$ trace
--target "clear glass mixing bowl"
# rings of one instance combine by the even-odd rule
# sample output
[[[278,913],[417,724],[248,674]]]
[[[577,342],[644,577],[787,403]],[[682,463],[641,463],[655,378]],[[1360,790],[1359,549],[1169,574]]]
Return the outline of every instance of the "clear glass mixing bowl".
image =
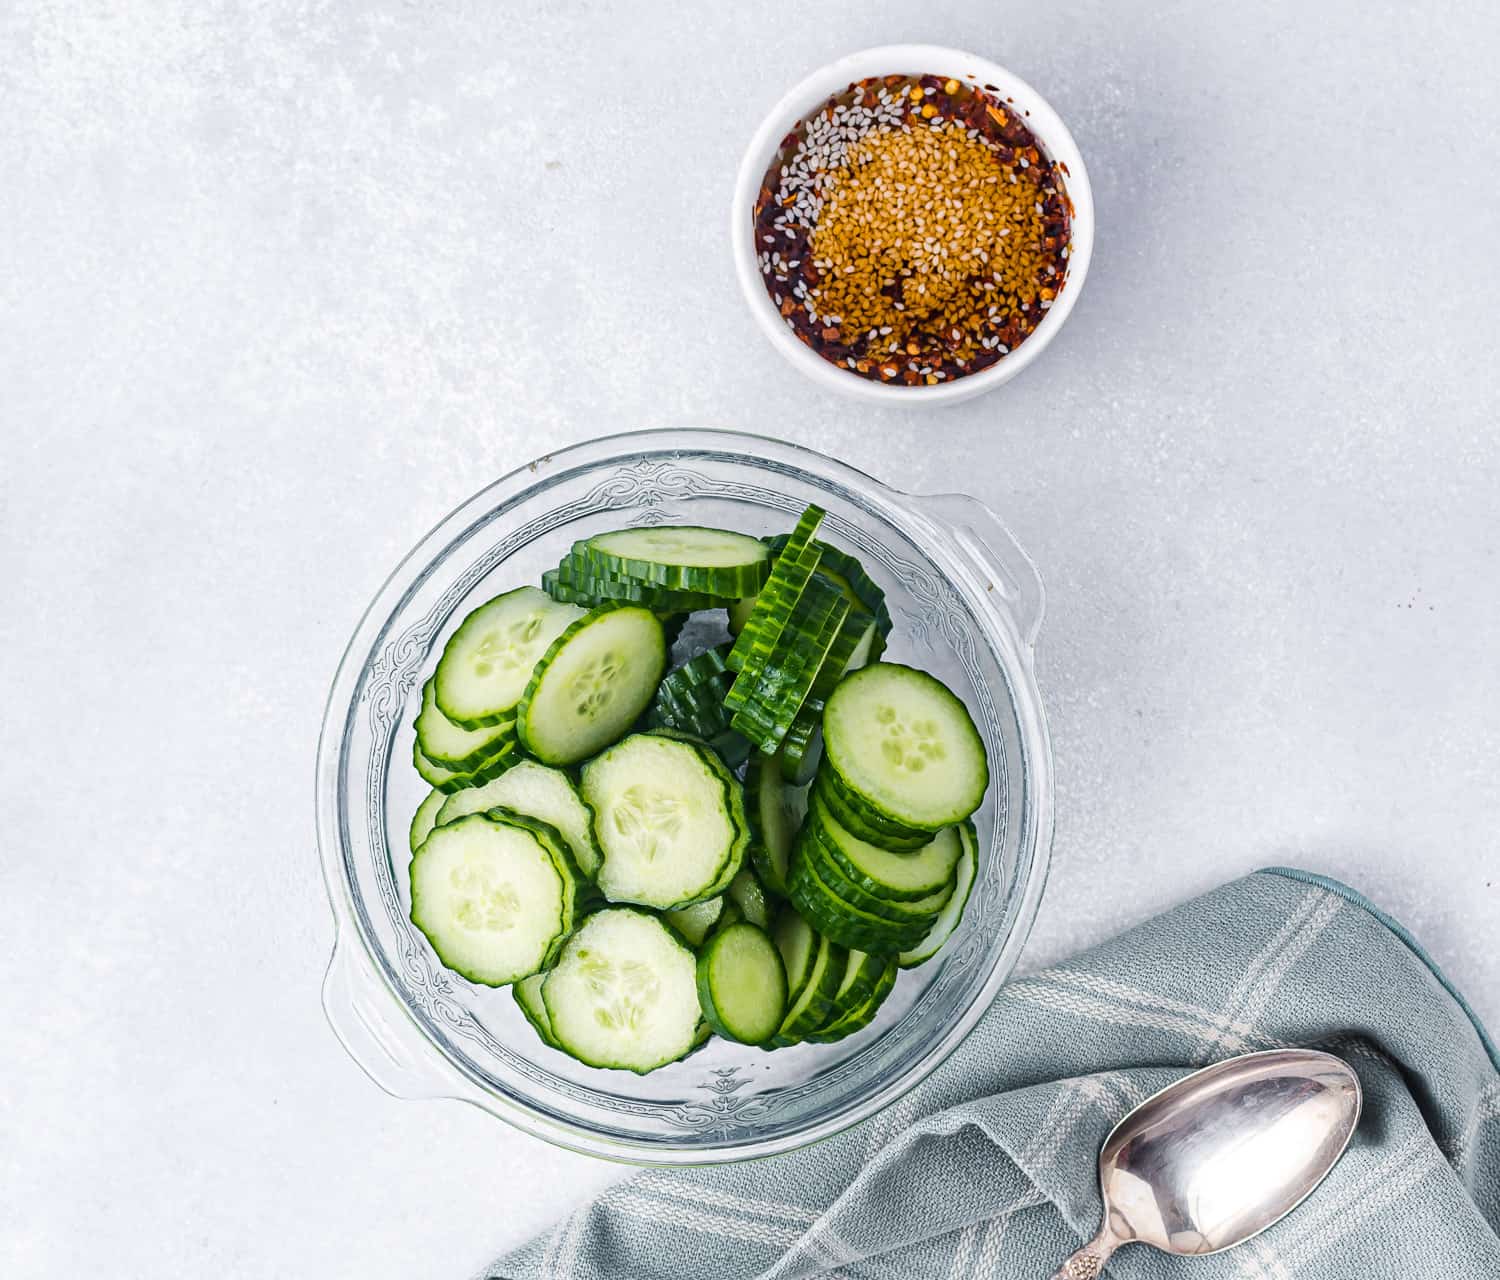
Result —
[[[902,494],[841,463],[793,445],[745,434],[675,429],[607,437],[545,457],[485,488],[442,522],[396,569],[361,620],[342,661],[328,700],[316,768],[319,848],[338,933],[323,989],[324,1007],[339,1040],[370,1077],[396,1097],[465,1100],[545,1140],[587,1153],[639,1163],[690,1165],[783,1152],[836,1132],[898,1100],[949,1054],[984,1011],[1016,963],[1043,893],[1052,833],[1051,757],[1032,657],[1044,600],[1036,569],[995,516],[973,498]],[[886,592],[895,624],[887,657],[932,670],[966,701],[986,743],[993,779],[978,821],[981,869],[962,927],[934,961],[902,975],[874,1025],[840,1043],[764,1051],[715,1039],[688,1059],[643,1077],[585,1067],[542,1045],[506,991],[473,986],[442,967],[408,917],[408,824],[426,788],[411,766],[412,726],[421,686],[448,636],[470,608],[502,590],[538,579],[578,538],[619,525],[696,522],[764,534],[787,530],[810,501],[828,510],[822,536],[856,554]]]

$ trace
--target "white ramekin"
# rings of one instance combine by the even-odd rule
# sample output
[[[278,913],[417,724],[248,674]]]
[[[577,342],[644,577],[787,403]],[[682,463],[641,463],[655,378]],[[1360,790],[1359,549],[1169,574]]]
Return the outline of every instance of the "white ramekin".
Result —
[[[814,72],[789,91],[765,118],[748,146],[739,168],[731,210],[731,241],[737,275],[748,306],[769,340],[794,367],[827,389],[886,406],[952,403],[975,397],[1016,376],[1039,356],[1068,318],[1080,294],[1091,259],[1094,236],[1094,210],[1087,170],[1073,137],[1055,111],[1031,86],[1000,65],[968,53],[935,45],[889,45],[850,54]],[[754,205],[764,175],[785,136],[806,116],[830,96],[862,78],[897,74],[941,76],[998,88],[997,96],[1019,108],[1041,148],[1064,168],[1065,190],[1072,203],[1071,239],[1065,285],[1042,322],[1015,350],[984,371],[937,385],[912,387],[870,381],[826,360],[799,340],[778,312],[763,283],[753,237]]]

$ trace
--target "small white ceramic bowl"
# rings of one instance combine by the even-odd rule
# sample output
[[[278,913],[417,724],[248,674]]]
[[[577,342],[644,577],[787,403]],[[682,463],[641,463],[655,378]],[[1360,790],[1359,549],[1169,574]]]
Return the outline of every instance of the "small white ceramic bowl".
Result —
[[[1052,107],[1028,84],[996,63],[961,51],[937,46],[902,44],[869,49],[846,56],[814,72],[789,91],[766,117],[748,146],[738,172],[731,213],[731,240],[736,269],[747,304],[766,336],[794,367],[827,389],[886,406],[952,403],[975,397],[1015,377],[1041,354],[1068,318],[1080,294],[1091,259],[1094,236],[1094,204],[1085,164],[1072,135]],[[754,207],[763,177],[786,135],[829,97],[865,77],[895,75],[941,75],[980,86],[996,86],[995,96],[1020,108],[1041,149],[1063,168],[1064,189],[1072,204],[1071,239],[1064,287],[1040,324],[1016,349],[983,371],[937,385],[914,387],[873,382],[829,362],[798,339],[782,318],[765,288],[754,241]]]

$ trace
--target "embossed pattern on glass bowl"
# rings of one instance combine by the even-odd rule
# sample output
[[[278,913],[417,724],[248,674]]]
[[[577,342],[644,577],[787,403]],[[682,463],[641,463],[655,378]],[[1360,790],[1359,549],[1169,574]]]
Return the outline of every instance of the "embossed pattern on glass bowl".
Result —
[[[977,1020],[1017,961],[1043,892],[1051,837],[1051,759],[1031,656],[1043,600],[1035,569],[993,514],[972,498],[903,495],[840,463],[783,442],[728,432],[677,429],[604,438],[551,455],[490,485],[447,518],[398,566],[358,625],[331,691],[318,753],[318,840],[338,934],[324,987],[324,1007],[340,1040],[372,1079],[397,1097],[462,1099],[559,1145],[611,1158],[657,1164],[704,1163],[776,1153],[830,1135],[896,1101],[946,1057]],[[986,743],[993,781],[977,816],[982,866],[962,928],[933,962],[903,974],[874,1025],[839,1043],[766,1052],[716,1039],[688,1059],[645,1076],[588,1068],[541,1044],[506,990],[476,987],[443,968],[407,917],[408,824],[426,788],[411,766],[412,724],[422,681],[466,611],[499,591],[537,580],[577,538],[617,526],[696,522],[764,534],[787,530],[809,501],[828,510],[824,536],[857,554],[888,597],[895,625],[886,657],[930,669],[966,701]]]

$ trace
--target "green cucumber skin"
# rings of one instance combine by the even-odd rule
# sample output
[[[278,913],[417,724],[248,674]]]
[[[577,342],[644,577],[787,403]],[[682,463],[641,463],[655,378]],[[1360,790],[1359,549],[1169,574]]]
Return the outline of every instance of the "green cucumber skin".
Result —
[[[844,948],[826,935],[820,935],[808,979],[795,999],[789,999],[787,1016],[777,1033],[767,1042],[767,1047],[776,1048],[787,1047],[801,1042],[809,1031],[826,1020],[844,970]]]
[[[891,634],[892,622],[884,592],[873,580],[857,558],[825,542],[820,542],[822,572],[842,581],[862,609],[873,616],[882,641]],[[786,535],[776,535],[766,540],[773,553],[779,555],[786,542]]]
[[[414,723],[418,744],[425,758],[437,766],[455,773],[464,773],[491,757],[506,739],[515,737],[515,723],[513,718],[504,720],[483,730],[458,730],[468,735],[481,734],[483,739],[460,755],[446,754],[433,740],[434,733],[430,729],[451,727],[457,729],[443,714],[436,704],[433,694],[433,677],[422,686],[421,707]],[[438,726],[431,726],[431,718],[436,718]]]
[[[701,592],[677,590],[642,581],[607,576],[598,573],[569,555],[555,568],[543,573],[542,586],[552,597],[566,603],[590,604],[618,600],[635,603],[661,611],[690,613],[725,606],[725,598]]]
[[[539,983],[536,989],[538,994],[533,998],[525,984],[538,980],[544,980],[544,975],[538,973],[511,985],[512,996],[523,1015],[537,1033],[538,1037],[549,1047],[556,1049],[557,1044],[551,1033],[550,1026],[545,1020],[545,1004],[541,1004],[540,1010],[533,1007],[532,1000],[540,998]]]
[[[783,778],[792,786],[807,786],[816,776],[822,753],[821,724],[823,701],[811,696],[804,704],[782,742],[780,753],[780,765]]]
[[[848,874],[827,842],[822,839],[814,826],[805,828],[798,845],[805,846],[805,855],[812,864],[819,880],[841,901],[858,911],[900,927],[931,927],[936,921],[951,892],[952,884],[919,900],[900,900],[882,896]],[[935,899],[940,899],[936,906],[929,905]]]
[[[748,545],[744,562],[733,565],[705,566],[665,562],[619,553],[597,544],[610,534],[603,534],[574,544],[570,557],[576,564],[590,568],[599,575],[654,584],[676,590],[697,592],[718,597],[722,601],[758,594],[769,576],[771,565],[768,549],[759,559],[751,559]],[[702,526],[658,526],[650,532],[661,533],[681,528],[700,529]],[[732,533],[724,530],[705,530],[714,533]],[[730,534],[738,539],[744,535]]]
[[[434,788],[419,806],[414,815],[409,828],[409,851],[414,854],[435,826],[434,818],[446,799],[446,793]]]
[[[424,781],[439,791],[448,794],[479,785],[496,777],[524,757],[517,742],[508,739],[500,751],[494,756],[482,762],[468,773],[455,773],[435,764],[422,755],[419,744],[413,743],[413,759],[415,768]]]
[[[844,789],[831,769],[820,769],[814,791],[835,818],[853,834],[870,843],[895,852],[914,852],[930,842],[935,833],[900,826],[875,817],[856,796]]]
[[[916,928],[903,927],[864,914],[841,900],[818,876],[800,845],[793,855],[789,880],[792,903],[817,931],[843,946],[882,955],[890,955],[914,948],[926,935],[929,926],[920,923]]]
[[[752,922],[741,921],[715,930],[699,953],[696,977],[698,995],[704,1018],[715,1033],[730,1041],[757,1046],[766,1044],[777,1032],[787,1010],[787,987],[785,973],[778,951],[763,929]],[[769,1032],[762,1036],[746,1035],[743,1027],[734,1027],[726,1016],[714,991],[714,968],[718,951],[728,942],[732,930],[753,930],[763,938],[775,968],[775,974],[769,975],[778,1011]]]
[[[828,1016],[822,1024],[804,1038],[813,1042],[820,1034],[863,1006],[890,962],[885,958],[856,950],[847,951],[845,971]],[[854,969],[852,980],[850,972],[851,965]]]
[[[735,710],[732,725],[766,753],[777,751],[814,687],[829,646],[836,640],[849,606],[841,597],[824,605],[814,600],[805,612],[800,604],[782,631],[781,642],[766,661],[748,657],[725,702]],[[743,697],[737,696],[741,689],[747,690]]]
[[[860,1007],[851,1011],[818,1033],[807,1037],[810,1042],[824,1044],[837,1042],[863,1029],[873,1021],[894,986],[901,969],[894,962],[888,961],[874,988]]]
[[[972,819],[966,819],[961,826],[961,837],[965,847],[957,867],[954,893],[961,895],[949,925],[943,931],[940,936],[934,936],[935,931],[942,927],[942,917],[955,905],[951,902],[918,946],[903,952],[898,957],[898,964],[904,969],[917,967],[938,954],[960,927],[978,876],[978,842],[977,831]],[[965,882],[963,862],[966,858],[973,863]]]
[[[752,863],[763,886],[770,892],[784,899],[788,892],[786,878],[787,866],[798,832],[793,832],[785,850],[779,856],[770,849],[760,818],[760,788],[765,785],[781,788],[787,785],[780,775],[780,764],[774,759],[756,753],[750,760],[746,770],[744,786],[746,812],[751,832],[750,854]],[[768,776],[768,771],[774,771],[774,776]]]
[[[763,586],[759,591],[757,600],[729,655],[729,665],[738,671],[755,648],[768,649],[773,646],[787,615],[811,578],[821,553],[814,536],[825,515],[821,508],[811,505],[803,512]]]
[[[556,767],[574,765],[612,744],[603,742],[588,750],[560,755],[547,750],[538,737],[542,727],[530,724],[530,708],[549,672],[571,642],[597,623],[613,614],[628,611],[654,623],[657,654],[655,675],[641,683],[642,697],[626,720],[627,727],[645,711],[659,683],[668,659],[668,649],[660,620],[649,609],[621,602],[608,602],[597,606],[568,626],[554,641],[536,665],[516,710],[518,736],[522,747],[540,762]]]
[[[824,811],[822,798],[815,790],[809,809],[806,830],[817,832],[821,852],[851,881],[873,896],[897,902],[916,902],[939,892],[952,881],[951,873],[940,883],[934,874],[923,886],[900,887],[882,882],[879,878],[866,872],[841,844],[837,832],[829,823],[837,822],[836,816]],[[910,851],[914,858],[918,851]]]

